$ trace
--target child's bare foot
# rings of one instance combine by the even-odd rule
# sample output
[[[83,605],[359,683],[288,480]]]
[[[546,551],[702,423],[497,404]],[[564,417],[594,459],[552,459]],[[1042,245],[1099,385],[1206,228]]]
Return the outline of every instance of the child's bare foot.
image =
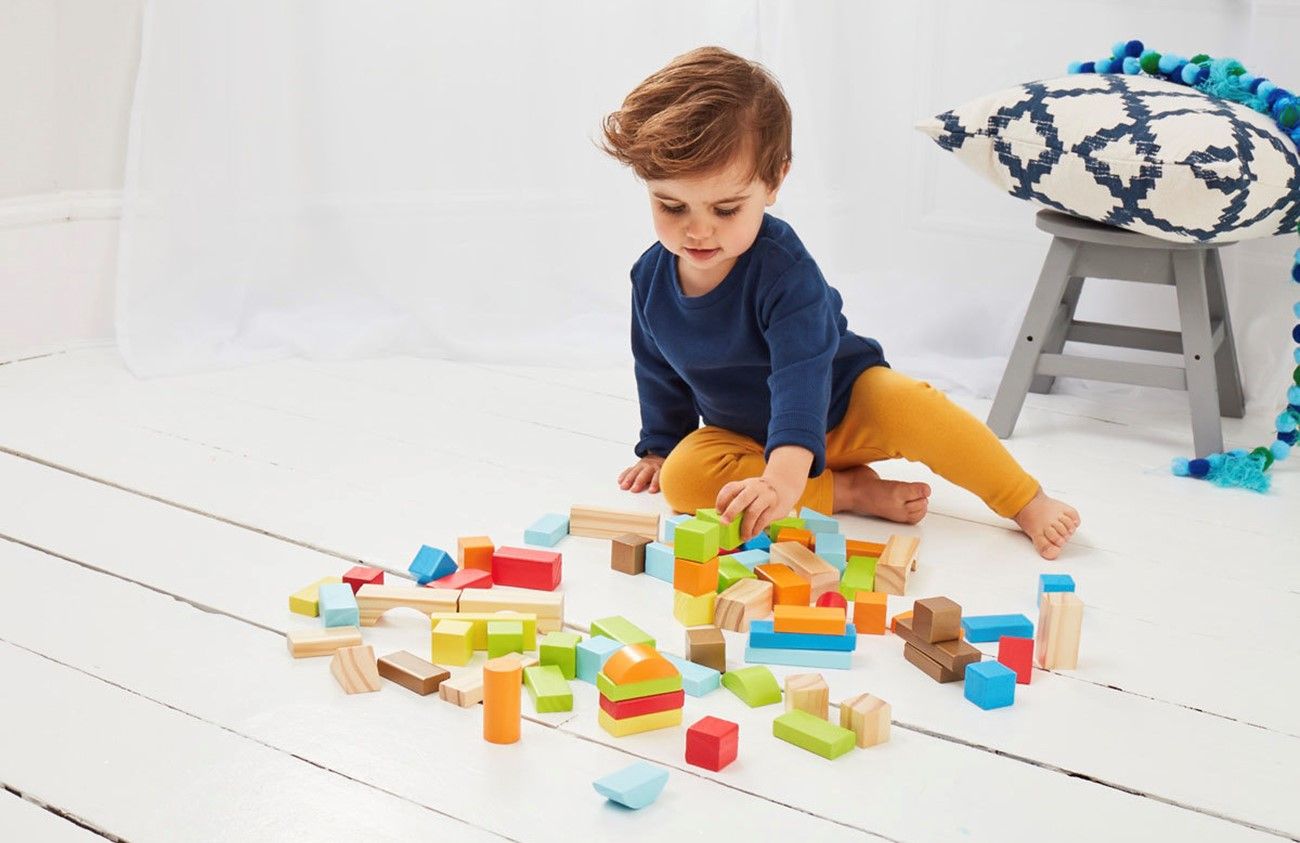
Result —
[[[882,480],[871,467],[863,465],[849,469],[834,472],[834,507],[836,511],[848,511],[862,515],[870,515],[901,523],[916,524],[927,514],[930,488],[926,483]]]
[[[1046,496],[1040,488],[1036,495],[1014,518],[1022,530],[1031,540],[1042,557],[1049,560],[1057,558],[1066,543],[1080,524],[1080,517],[1074,508],[1062,502]]]

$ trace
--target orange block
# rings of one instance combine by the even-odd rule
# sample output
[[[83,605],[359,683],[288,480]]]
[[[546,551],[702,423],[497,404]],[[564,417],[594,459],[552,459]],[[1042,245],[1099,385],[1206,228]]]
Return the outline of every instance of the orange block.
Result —
[[[887,604],[886,593],[878,592],[858,591],[855,595],[853,613],[854,623],[857,634],[867,634],[884,635],[886,627]]]
[[[808,606],[811,601],[811,583],[786,565],[779,563],[770,563],[756,566],[754,571],[758,579],[770,582],[773,587],[773,604]]]
[[[911,610],[907,610],[898,614],[891,618],[889,626],[890,631],[896,633],[897,621],[901,619],[905,620],[909,620],[913,617],[913,613]]]
[[[805,633],[844,636],[846,629],[846,613],[843,608],[788,605],[775,605],[773,611],[773,631],[779,633]]]
[[[885,544],[858,540],[846,540],[846,558],[857,556],[863,556],[877,558],[884,552]]]
[[[492,572],[492,558],[495,548],[490,537],[485,536],[459,537],[457,543],[457,564],[462,569],[474,569]]]
[[[673,589],[694,596],[699,596],[716,591],[719,577],[719,558],[715,556],[708,561],[701,563],[682,558],[675,558]]]
[[[489,743],[507,744],[517,742],[520,738],[522,667],[521,662],[512,655],[488,660],[483,667],[483,736]]]
[[[633,644],[625,646],[609,657],[602,669],[608,679],[616,685],[628,684],[655,679],[672,677],[678,674],[677,668],[660,654],[655,648],[645,644]]]
[[[814,534],[810,531],[804,529],[789,527],[779,529],[776,542],[797,542],[812,550],[814,543]]]

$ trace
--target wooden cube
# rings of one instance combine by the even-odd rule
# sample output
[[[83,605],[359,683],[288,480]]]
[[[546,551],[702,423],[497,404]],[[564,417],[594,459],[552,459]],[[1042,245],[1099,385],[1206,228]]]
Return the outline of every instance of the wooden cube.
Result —
[[[487,621],[487,649],[489,658],[495,658],[511,653],[523,653],[523,623],[519,621],[502,620],[502,621]]]
[[[431,630],[431,661],[436,664],[458,666],[467,664],[473,656],[473,626],[470,622],[457,620],[444,620]]]
[[[787,711],[797,709],[805,711],[822,719],[828,719],[829,687],[820,673],[787,675],[785,682],[785,707]]]
[[[490,537],[484,536],[458,537],[457,544],[457,563],[460,568],[467,568],[481,570],[490,572],[492,567],[492,555],[495,549],[494,545]]]
[[[634,533],[628,533],[611,539],[611,569],[629,575],[638,575],[644,573],[645,567],[646,546],[652,541],[648,538]]]
[[[891,720],[891,706],[886,702],[870,694],[864,693],[841,702],[839,706],[841,726],[852,730],[855,734],[858,747],[865,748],[889,741]]]
[[[887,609],[887,595],[882,592],[866,591],[858,591],[854,597],[853,612],[853,621],[857,634],[868,634],[881,635],[885,633]]]
[[[706,716],[687,728],[685,758],[687,763],[717,772],[735,760],[738,754],[738,723],[710,716]]]
[[[778,604],[808,606],[811,601],[811,587],[809,582],[786,565],[778,563],[769,563],[756,566],[754,570],[758,579],[771,583],[773,590],[773,603]]]
[[[716,592],[719,578],[719,557],[715,556],[702,563],[679,557],[674,559],[674,575],[673,586],[675,591],[682,592],[695,596]]]
[[[711,590],[703,594],[693,595],[679,591],[674,591],[673,615],[684,626],[700,626],[714,623],[716,607],[717,593]]]
[[[686,628],[686,658],[692,662],[709,667],[723,674],[726,670],[726,642],[721,630],[715,625]]]
[[[791,527],[785,527],[779,530],[775,538],[775,543],[791,542],[800,544],[807,549],[811,550],[814,542],[814,536],[812,532],[806,529]]]
[[[915,601],[913,607],[912,632],[925,643],[935,643],[957,639],[961,630],[961,607],[949,598],[943,597],[933,597]]]
[[[741,580],[717,596],[714,622],[719,628],[740,632],[747,632],[751,620],[765,617],[772,612],[774,591],[772,584],[767,581],[755,578]]]

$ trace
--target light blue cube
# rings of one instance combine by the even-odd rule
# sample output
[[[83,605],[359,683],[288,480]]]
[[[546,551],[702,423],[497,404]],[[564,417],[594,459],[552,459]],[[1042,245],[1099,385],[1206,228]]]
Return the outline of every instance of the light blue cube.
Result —
[[[595,685],[597,675],[603,668],[604,663],[616,652],[623,647],[621,643],[604,636],[597,635],[580,642],[576,645],[576,678]]]
[[[695,697],[701,697],[719,688],[721,683],[721,673],[713,668],[683,659],[669,653],[659,653],[677,668],[681,674],[684,692]]]
[[[739,563],[751,571],[758,565],[765,564],[770,561],[770,554],[767,550],[754,549],[740,551],[729,555],[730,558]]]
[[[327,583],[319,586],[318,593],[319,613],[325,627],[359,626],[360,622],[358,605],[351,585],[347,583]]]
[[[541,517],[524,531],[524,539],[525,543],[538,546],[552,547],[569,533],[569,518],[563,515],[551,513]]]
[[[655,801],[663,790],[669,775],[668,770],[644,761],[638,761],[627,767],[596,780],[593,785],[597,792],[608,799],[635,810],[645,807]]]
[[[663,539],[661,540],[666,544],[671,544],[674,540],[676,526],[681,523],[693,517],[691,514],[684,513],[663,519],[662,524]]]
[[[658,542],[653,542],[645,546],[645,574],[671,584],[674,579],[674,556],[672,547]]]
[[[805,529],[819,535],[825,533],[840,533],[838,520],[803,506],[798,516],[805,521]]]
[[[843,574],[847,563],[846,538],[842,533],[817,533],[815,537],[815,553]]]
[[[419,585],[423,585],[454,573],[457,569],[457,565],[446,551],[423,544],[408,568],[409,572],[413,575]]]
[[[1075,592],[1075,583],[1071,575],[1065,574],[1051,574],[1045,573],[1039,575],[1038,598],[1037,602],[1041,605],[1043,594],[1057,592]]]
[[[770,549],[772,542],[766,530],[759,533],[753,538],[741,545],[742,550],[761,550],[766,551]]]
[[[1009,706],[1013,705],[1016,682],[1016,672],[997,661],[981,661],[967,665],[965,673],[964,694],[968,700],[985,710]]]

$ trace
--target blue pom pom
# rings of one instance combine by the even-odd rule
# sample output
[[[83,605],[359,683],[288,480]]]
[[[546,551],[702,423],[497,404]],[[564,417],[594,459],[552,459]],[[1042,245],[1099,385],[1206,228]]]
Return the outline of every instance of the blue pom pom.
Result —
[[[1300,283],[1300,263],[1298,263],[1293,265],[1293,268],[1291,273],[1292,279],[1295,283]]]
[[[1296,317],[1300,319],[1300,300],[1293,305],[1293,312]]]
[[[1283,112],[1289,107],[1297,103],[1294,96],[1277,97],[1269,106],[1270,112],[1274,119],[1280,121],[1282,117]]]
[[[1136,58],[1141,56],[1144,51],[1144,45],[1142,41],[1134,39],[1128,41],[1125,46],[1125,55]]]
[[[1250,93],[1256,95],[1260,95],[1259,91],[1260,87],[1268,81],[1263,77],[1257,77],[1251,80],[1249,88]]]
[[[1300,404],[1300,385],[1290,386],[1287,392],[1287,400],[1289,405],[1295,405]]]
[[[1158,63],[1158,68],[1161,73],[1167,75],[1172,75],[1185,60],[1181,57],[1174,54],[1167,54],[1162,55]]]
[[[1095,69],[1098,74],[1108,74],[1114,72],[1114,68],[1117,63],[1111,59],[1100,59],[1095,62]]]
[[[1298,426],[1296,420],[1289,411],[1283,411],[1277,418],[1275,422],[1276,430],[1281,433],[1288,433],[1297,430]]]
[[[1118,41],[1113,44],[1111,50],[1111,56],[1116,59],[1123,59],[1127,54],[1127,41]]]
[[[1274,83],[1266,79],[1260,81],[1254,93],[1266,102],[1271,94],[1277,87]]]
[[[1291,132],[1290,136],[1293,142],[1298,146],[1300,146],[1300,127],[1298,127]]]
[[[1271,109],[1281,100],[1293,98],[1293,94],[1286,89],[1278,87],[1269,92],[1266,98],[1266,105]]]
[[[1209,68],[1202,65],[1192,63],[1188,63],[1181,69],[1180,76],[1182,81],[1189,86],[1194,86],[1203,82],[1209,78]]]
[[[1293,355],[1294,361],[1298,364],[1300,364],[1300,348],[1298,348],[1293,351]]]
[[[1294,254],[1294,260],[1293,258],[1295,264],[1300,265],[1300,250],[1298,248]]]
[[[1095,63],[1091,61],[1081,62],[1078,73],[1096,73]]]
[[[1279,433],[1277,436],[1277,440],[1288,444],[1294,446],[1300,437],[1300,431],[1297,431],[1289,433]]]
[[[1172,460],[1171,469],[1172,473],[1176,476],[1185,477],[1189,476],[1188,459],[1179,457]]]
[[[1300,345],[1300,324],[1296,324],[1293,328],[1291,335],[1294,342]]]
[[[1286,460],[1290,453],[1291,449],[1291,445],[1282,441],[1275,441],[1271,444],[1270,449],[1276,461],[1281,461]]]
[[[1189,461],[1188,466],[1189,475],[1195,477],[1204,477],[1209,473],[1210,465],[1208,461],[1204,459],[1194,459]]]
[[[1138,75],[1141,71],[1141,66],[1139,60],[1133,57],[1124,57],[1122,64],[1122,69],[1125,74],[1130,75]]]
[[[1082,72],[1082,62],[1074,61],[1069,64],[1067,68],[1067,73],[1072,74],[1077,74]]]

